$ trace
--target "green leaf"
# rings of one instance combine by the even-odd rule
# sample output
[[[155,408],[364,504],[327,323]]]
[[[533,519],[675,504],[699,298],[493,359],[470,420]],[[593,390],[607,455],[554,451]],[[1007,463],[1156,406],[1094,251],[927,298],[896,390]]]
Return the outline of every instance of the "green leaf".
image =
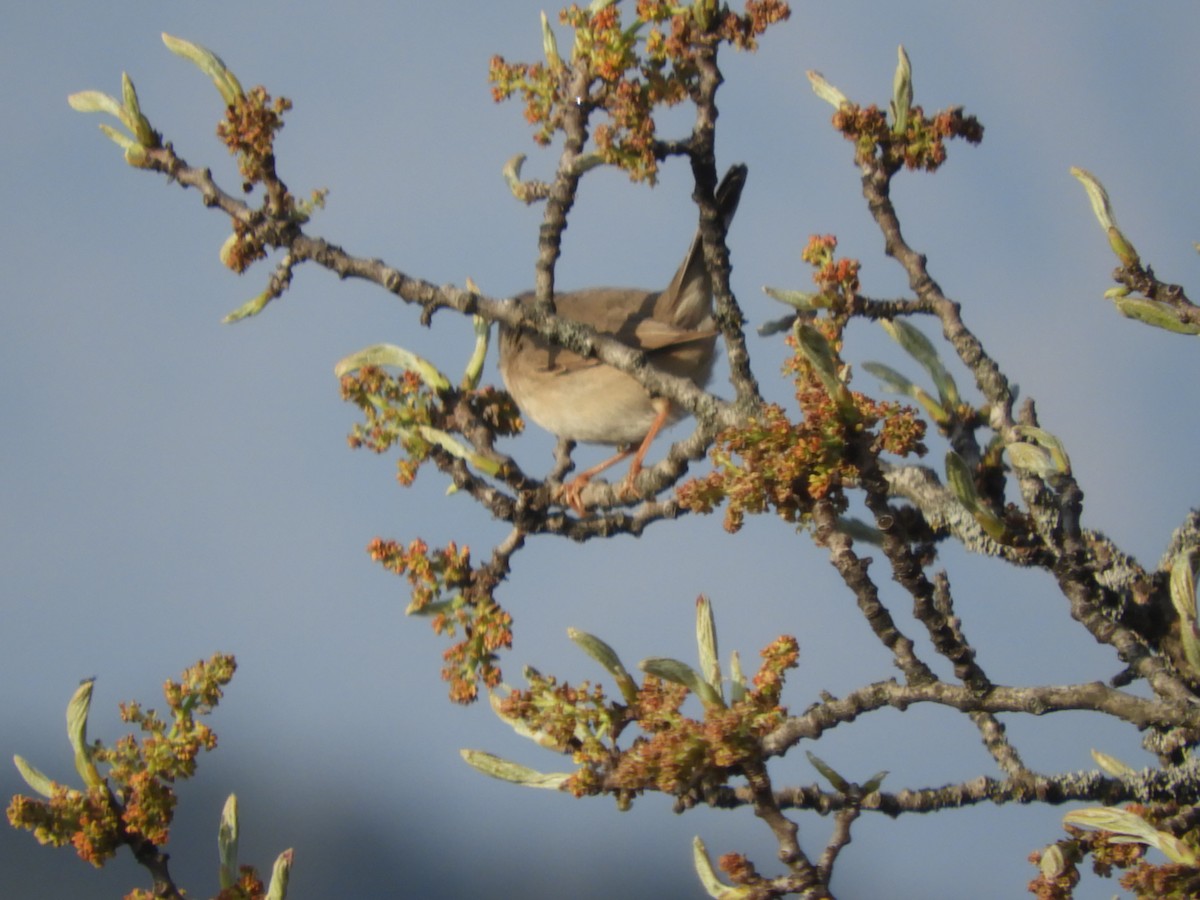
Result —
[[[425,359],[399,346],[384,343],[370,346],[348,356],[337,363],[335,367],[335,374],[338,378],[351,371],[355,371],[367,366],[393,367],[411,371],[418,375],[424,383],[437,393],[450,389],[450,382],[438,369]]]
[[[1052,470],[1058,474],[1070,474],[1071,466],[1065,448],[1057,437],[1041,428],[1027,425],[1015,425],[1012,431],[1013,435],[1023,441],[1029,441],[1046,451]],[[1011,450],[1014,445],[1010,443],[1005,448]]]
[[[101,92],[93,90],[88,90],[68,95],[68,104],[77,111],[84,112],[98,112],[107,113],[124,122],[125,111],[122,105],[114,98]]]
[[[31,789],[45,797],[49,798],[53,795],[54,782],[40,771],[27,762],[21,755],[14,755],[13,760],[16,767],[24,780]]]
[[[1181,865],[1194,866],[1200,864],[1200,859],[1185,843],[1169,833],[1159,831],[1139,816],[1126,810],[1114,807],[1094,807],[1066,813],[1063,818],[1064,823],[1087,829],[1110,831],[1119,837],[1113,839],[1113,843],[1141,843],[1157,848],[1173,862]]]
[[[194,63],[204,74],[209,76],[227,106],[232,106],[245,96],[237,78],[217,55],[203,47],[186,40],[163,33],[162,40],[170,51]]]
[[[700,837],[696,836],[693,840],[693,861],[697,874],[704,889],[708,895],[716,900],[738,900],[752,895],[752,889],[748,886],[730,886],[723,883],[718,876],[709,857],[704,843]]]
[[[767,321],[758,326],[756,330],[758,335],[762,337],[768,337],[775,334],[791,331],[796,320],[796,315],[789,315],[783,317]]]
[[[849,791],[851,786],[849,782],[835,770],[819,757],[807,750],[806,755],[810,762],[820,773],[838,792],[845,793]]]
[[[558,790],[571,777],[571,773],[543,773],[483,751],[464,749],[459,751],[465,761],[474,768],[488,776],[519,785],[537,788]]]
[[[429,426],[420,425],[417,429],[420,435],[427,441],[440,447],[454,456],[468,462],[477,469],[491,476],[495,476],[500,472],[501,464],[495,460],[486,457],[473,451],[446,432]]]
[[[1116,296],[1112,298],[1119,312],[1124,316],[1170,332],[1188,335],[1200,334],[1200,325],[1181,320],[1177,309],[1171,305],[1136,296]]]
[[[768,286],[763,286],[762,291],[773,299],[793,307],[798,310],[808,312],[813,311],[826,305],[819,302],[823,295],[818,293],[787,289],[779,289]]]
[[[979,500],[976,492],[972,475],[966,463],[959,454],[953,451],[947,451],[945,459],[945,469],[949,487],[959,501],[972,512],[979,507]]]
[[[593,635],[568,627],[568,637],[591,657],[598,662],[616,679],[617,686],[627,703],[633,703],[637,698],[637,685],[624,666],[615,650],[603,640]]]
[[[1200,674],[1200,635],[1197,631],[1197,622],[1198,618],[1196,585],[1197,565],[1200,553],[1196,548],[1191,548],[1175,557],[1170,574],[1169,591],[1172,603],[1180,619],[1180,638],[1185,657],[1194,674]]]
[[[882,770],[876,773],[861,786],[862,791],[864,795],[868,795],[877,791],[888,774],[890,770]]]
[[[945,468],[949,487],[959,501],[972,515],[983,530],[994,540],[1001,543],[1008,539],[1007,526],[996,515],[981,502],[976,492],[972,475],[965,461],[955,451],[949,450],[945,458]]]
[[[909,380],[899,372],[883,364],[875,362],[867,362],[862,365],[863,369],[881,381],[886,390],[911,398],[919,403],[938,425],[948,425],[951,417],[949,412],[924,390]]]
[[[644,672],[655,677],[686,687],[706,705],[724,707],[724,702],[720,696],[707,681],[702,678],[693,668],[680,661],[668,658],[654,657],[640,661],[639,668]]]
[[[479,385],[489,346],[491,322],[476,314],[472,319],[475,336],[475,342],[472,354],[465,369],[461,384],[462,390],[475,390]]]
[[[830,397],[837,403],[842,413],[850,420],[856,420],[858,416],[851,395],[839,373],[839,363],[831,345],[824,335],[813,326],[803,321],[797,321],[794,330],[798,347],[812,365]]]
[[[901,320],[881,320],[881,325],[896,342],[925,369],[930,376],[938,393],[941,404],[952,410],[961,404],[961,397],[954,380],[943,364],[935,347],[925,334],[908,322]]]

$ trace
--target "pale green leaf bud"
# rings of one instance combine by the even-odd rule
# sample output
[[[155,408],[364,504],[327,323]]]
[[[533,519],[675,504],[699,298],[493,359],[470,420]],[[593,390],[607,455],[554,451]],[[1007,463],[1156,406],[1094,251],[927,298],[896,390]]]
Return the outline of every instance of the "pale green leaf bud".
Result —
[[[91,750],[87,742],[86,732],[94,679],[87,679],[77,688],[68,704],[67,715],[68,736],[73,749],[76,770],[88,788],[102,786],[104,782],[93,761]]]
[[[1026,443],[1009,443],[1005,448],[1011,464],[1015,469],[1029,473],[1044,480],[1059,474],[1049,453],[1040,447]]]
[[[1089,171],[1076,167],[1071,167],[1070,173],[1080,181],[1087,193],[1093,212],[1109,239],[1111,247],[1125,267],[1139,265],[1139,259],[1136,251],[1116,226],[1115,220],[1109,198],[1102,184]]]
[[[1065,857],[1060,846],[1056,844],[1052,844],[1043,851],[1039,860],[1039,869],[1044,877],[1052,880],[1057,878],[1065,872],[1067,865]]]
[[[239,873],[238,866],[238,839],[239,827],[236,794],[230,794],[223,807],[218,831],[219,867],[219,883],[222,890],[233,887],[237,882]]]
[[[693,840],[693,863],[702,886],[708,895],[716,900],[738,900],[751,895],[748,887],[738,887],[726,885],[719,878],[708,855],[705,844],[700,837],[696,836]]]
[[[889,773],[889,770],[882,770],[876,773],[860,787],[864,796],[877,792],[882,783]]]
[[[810,70],[806,73],[814,92],[820,98],[838,109],[852,104],[843,93],[824,79],[820,73],[814,70]]]
[[[909,59],[902,45],[898,46],[898,64],[894,75],[892,109],[894,125],[892,130],[900,135],[906,131],[913,100],[913,91],[912,74]]]
[[[279,855],[274,864],[265,900],[285,900],[294,856],[294,849],[288,849]]]
[[[145,148],[140,145],[134,145],[126,148],[123,155],[126,162],[130,165],[137,168],[147,168],[149,165],[149,158]]]
[[[269,291],[265,291],[257,295],[235,310],[227,314],[222,320],[222,324],[231,324],[258,315],[274,299],[274,295]],[[231,243],[228,239],[222,247],[222,257],[226,252],[226,246]]]
[[[98,127],[106,136],[120,147],[126,154],[141,149],[139,145],[131,138],[117,129],[105,123],[101,123]]]
[[[740,655],[736,650],[731,654],[730,665],[730,703],[736,703],[744,699],[748,692],[748,684],[741,666]]]
[[[1127,777],[1136,774],[1134,769],[1115,757],[1093,748],[1090,752],[1093,759],[1100,768],[1108,775],[1119,778]]]
[[[1103,186],[1089,171],[1074,166],[1068,171],[1081,182],[1088,196],[1094,214],[1102,227],[1106,232],[1114,226],[1109,198]]]
[[[140,104],[132,81],[126,73],[122,73],[122,85],[123,103],[127,118],[123,120],[130,129],[139,143],[144,147],[156,147],[158,143],[158,137],[149,122],[140,110]]]
[[[1070,474],[1071,470],[1070,462],[1064,446],[1057,437],[1043,429],[1033,426],[1020,424],[1013,427],[1013,434],[1020,439],[1034,443],[1047,452],[1053,469],[1060,474]]]
[[[564,69],[564,64],[559,54],[556,37],[550,25],[546,13],[542,10],[540,17],[542,31],[543,49],[550,70],[556,73]]]
[[[1140,266],[1140,258],[1136,250],[1120,230],[1114,226],[1108,229],[1107,234],[1111,248],[1123,265],[1127,267]]]
[[[717,693],[721,694],[721,678],[715,622],[711,603],[707,597],[700,595],[696,602],[696,633],[701,675]]]

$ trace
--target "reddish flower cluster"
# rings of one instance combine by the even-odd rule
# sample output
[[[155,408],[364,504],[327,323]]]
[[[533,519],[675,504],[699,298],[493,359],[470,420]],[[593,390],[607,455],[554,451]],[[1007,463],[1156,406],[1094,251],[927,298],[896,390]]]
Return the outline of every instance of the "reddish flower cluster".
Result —
[[[1061,871],[1052,875],[1043,872],[1028,884],[1028,891],[1040,900],[1070,900],[1080,879],[1079,862],[1090,855],[1093,872],[1103,877],[1111,877],[1115,868],[1123,871],[1118,884],[1139,900],[1189,900],[1200,895],[1200,867],[1170,861],[1157,865],[1146,861],[1146,845],[1128,841],[1109,831],[1088,832],[1068,824],[1065,828],[1071,838],[1058,843],[1064,860]],[[1189,810],[1173,802],[1152,805],[1128,804],[1123,809],[1142,818],[1157,829]],[[1193,852],[1200,851],[1200,829],[1194,827],[1175,835]],[[1029,862],[1040,867],[1044,850],[1030,853]],[[1169,829],[1172,834],[1178,831],[1177,827]]]
[[[625,169],[633,180],[655,181],[657,173],[654,112],[659,106],[674,106],[693,94],[699,81],[698,57],[703,48],[726,42],[740,49],[753,50],[765,28],[790,16],[789,6],[780,0],[749,0],[742,15],[727,10],[718,16],[716,3],[697,3],[686,6],[659,0],[638,0],[635,24],[625,27],[616,4],[591,13],[575,4],[560,12],[560,21],[575,31],[570,65],[555,57],[544,63],[509,63],[499,56],[491,58],[489,73],[493,97],[498,102],[519,94],[525,102],[525,118],[536,127],[535,141],[547,145],[555,133],[564,129],[567,112],[581,103],[604,112],[609,120],[594,127],[594,138],[600,158]],[[578,96],[570,87],[580,66],[586,76],[586,96]]]
[[[240,171],[246,182],[245,189],[275,175],[273,145],[277,132],[284,126],[282,115],[292,107],[291,100],[281,97],[273,101],[264,86],[257,86],[226,108],[225,120],[217,125],[217,135],[232,153],[238,156]]]
[[[414,372],[405,370],[395,377],[377,366],[367,366],[356,372],[344,375],[341,380],[341,398],[357,405],[364,415],[365,423],[355,425],[347,439],[352,450],[364,447],[382,454],[398,443],[404,452],[397,463],[397,481],[406,486],[412,483],[420,466],[429,456],[431,445],[420,435],[419,426],[433,424],[432,409],[437,400],[435,395]]]
[[[837,359],[841,346],[841,331],[859,287],[859,262],[835,256],[836,237],[813,235],[801,255],[814,269],[813,278],[823,293],[814,305],[827,310],[829,315],[812,319],[811,326],[829,350],[832,371],[823,372],[807,353],[802,352],[795,333],[786,339],[795,352],[782,369],[794,378],[795,394],[801,418],[794,423],[780,405],[765,404],[759,416],[743,426],[719,434],[710,453],[715,468],[707,476],[689,481],[677,490],[682,506],[706,514],[728,500],[724,526],[733,533],[741,528],[745,515],[773,510],[789,522],[803,522],[817,500],[829,497],[838,513],[847,507],[843,486],[857,482],[860,471],[854,455],[865,446],[870,454],[924,455],[925,424],[911,407],[874,400],[864,394],[847,390],[848,368]]]
[[[195,773],[198,752],[216,747],[216,734],[195,719],[213,710],[237,667],[233,657],[219,654],[206,662],[202,661],[185,671],[179,682],[167,681],[163,688],[169,712],[169,721],[135,703],[121,704],[121,720],[138,725],[144,735],[140,741],[132,734],[121,737],[111,749],[96,741],[89,749],[93,764],[109,764],[105,783],[81,791],[54,782],[47,800],[15,796],[7,811],[11,825],[32,831],[39,842],[59,846],[70,843],[80,857],[98,867],[111,858],[121,845],[144,839],[160,846],[168,841],[176,800],[172,784]]]
[[[474,589],[469,547],[458,548],[452,541],[443,549],[430,552],[427,544],[418,538],[405,547],[394,541],[377,538],[367,547],[371,558],[396,574],[406,576],[412,588],[412,598],[406,613],[431,616],[435,633],[453,636],[462,628],[463,639],[444,651],[443,679],[450,683],[450,697],[456,702],[467,703],[477,699],[479,682],[490,688],[500,684],[501,670],[495,663],[499,649],[510,647],[512,642],[512,616],[497,604],[488,593]]]
[[[973,144],[981,143],[984,127],[974,116],[965,116],[959,107],[938,112],[932,119],[926,117],[920,105],[911,107],[904,131],[898,133],[889,123],[886,114],[876,106],[861,107],[853,104],[844,104],[833,116],[833,126],[856,145],[856,162],[861,165],[879,159],[887,173],[897,171],[902,165],[910,169],[934,171],[946,160],[945,140],[960,137]]]
[[[703,720],[689,717],[680,712],[689,692],[685,686],[648,676],[628,707],[609,702],[601,689],[585,683],[576,688],[535,672],[529,673],[530,689],[514,692],[499,704],[499,712],[505,719],[519,721],[547,747],[571,754],[579,767],[563,787],[577,796],[613,793],[624,807],[640,792],[656,790],[682,797],[725,782],[731,771],[759,756],[761,739],[783,722],[787,710],[778,704],[785,671],[796,666],[799,652],[794,638],[782,636],[762,651],[764,663],[743,698],[726,705],[720,702],[705,704]],[[616,745],[622,729],[635,724],[643,733],[625,750]]]

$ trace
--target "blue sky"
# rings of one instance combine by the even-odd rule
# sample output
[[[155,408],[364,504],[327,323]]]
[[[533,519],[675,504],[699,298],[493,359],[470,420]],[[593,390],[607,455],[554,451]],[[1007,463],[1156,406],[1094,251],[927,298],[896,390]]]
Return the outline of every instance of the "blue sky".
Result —
[[[415,311],[382,292],[302,268],[290,293],[258,320],[225,327],[220,318],[259,291],[265,269],[235,278],[216,259],[227,224],[189,193],[130,167],[65,96],[88,87],[118,93],[122,69],[135,80],[145,112],[184,157],[233,187],[233,165],[211,135],[221,107],[209,82],[160,44],[163,30],[216,50],[243,80],[295,101],[278,146],[281,174],[297,194],[322,186],[332,192],[312,231],[434,283],[474,281],[495,296],[531,286],[540,211],[513,202],[498,172],[511,154],[529,152],[528,175],[549,174],[555,157],[533,146],[517,105],[493,105],[485,78],[489,56],[539,57],[538,4],[214,2],[13,6],[0,39],[6,130],[0,198],[0,459],[0,763],[19,752],[59,779],[72,775],[62,711],[79,678],[97,676],[91,733],[111,741],[120,734],[116,702],[133,697],[159,704],[161,681],[218,649],[237,654],[241,668],[213,722],[222,742],[183,791],[172,868],[197,897],[216,892],[215,824],[226,793],[241,797],[244,858],[266,868],[282,848],[298,850],[291,897],[701,896],[690,865],[690,838],[699,833],[714,853],[741,850],[772,872],[770,837],[749,812],[671,814],[668,798],[643,797],[630,812],[485,780],[461,764],[459,747],[481,747],[551,771],[561,762],[517,738],[484,707],[452,708],[437,676],[443,644],[403,612],[408,593],[364,554],[372,536],[466,542],[482,557],[506,532],[430,470],[407,492],[394,486],[392,460],[345,448],[354,412],[339,401],[333,363],[371,342],[399,342],[457,374],[469,352],[469,325],[444,314],[422,330]],[[1093,2],[978,4],[800,3],[756,54],[724,57],[718,163],[747,162],[751,176],[731,236],[735,290],[754,325],[779,314],[760,286],[807,287],[799,252],[810,233],[833,233],[862,264],[865,293],[900,297],[906,286],[859,199],[857,171],[802,74],[816,68],[854,100],[886,103],[899,43],[912,58],[917,99],[927,110],[961,103],[988,128],[981,148],[954,147],[942,173],[902,177],[894,193],[909,238],[990,352],[1038,405],[1044,426],[1064,440],[1086,495],[1085,520],[1152,567],[1194,497],[1196,343],[1121,320],[1103,297],[1114,262],[1069,166],[1088,167],[1107,185],[1123,229],[1164,280],[1200,284],[1195,167],[1200,7],[1183,1],[1133,7]],[[693,658],[692,605],[701,591],[714,599],[722,648],[750,659],[781,630],[798,636],[802,658],[784,698],[795,709],[893,673],[822,554],[780,522],[763,518],[729,538],[716,517],[662,524],[640,538],[585,545],[535,540],[520,554],[500,598],[516,618],[516,645],[503,662],[513,683],[525,662],[574,681],[603,675],[565,639],[568,625],[601,634],[630,661],[653,655]],[[1024,855],[1056,836],[1062,810],[1005,807],[895,822],[864,816],[834,884],[841,897],[950,897],[1017,897],[1032,874]],[[1049,577],[945,552],[965,628],[993,679],[1014,685],[1110,678],[1120,664],[1073,625]],[[565,242],[558,283],[660,286],[671,276],[695,226],[685,165],[673,163],[653,191],[605,171],[585,181]],[[873,715],[828,735],[813,750],[853,778],[889,768],[891,790],[995,773],[968,723],[935,709]],[[115,896],[146,882],[128,859],[103,874],[6,828],[0,835],[7,896]],[[1044,771],[1084,769],[1095,746],[1140,766],[1152,763],[1129,730],[1083,715],[1006,722],[1031,767]],[[862,324],[850,332],[847,357],[914,369],[883,335]],[[772,397],[785,399],[777,340],[751,338],[757,372]],[[508,447],[532,472],[548,469],[551,439],[531,431]],[[778,781],[811,784],[818,776],[798,752],[778,762]],[[801,815],[804,846],[820,848],[831,823]],[[22,790],[15,770],[0,764],[0,794]],[[888,582],[883,594],[902,615],[908,604]]]

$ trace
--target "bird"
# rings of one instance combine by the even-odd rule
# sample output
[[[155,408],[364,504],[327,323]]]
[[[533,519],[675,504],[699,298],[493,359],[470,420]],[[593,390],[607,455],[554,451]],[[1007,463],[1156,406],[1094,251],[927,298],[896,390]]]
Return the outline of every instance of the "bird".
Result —
[[[500,324],[499,368],[506,387],[522,414],[561,439],[619,447],[614,456],[574,477],[555,496],[582,515],[581,491],[594,476],[633,454],[629,472],[618,490],[623,497],[630,495],[648,449],[659,431],[683,418],[688,412],[666,398],[654,396],[632,376],[602,362],[549,343],[532,331]],[[712,278],[704,258],[702,238],[699,229],[670,284],[662,291],[611,287],[589,288],[554,295],[554,306],[558,317],[579,322],[646,354],[649,363],[663,372],[690,379],[703,388],[712,376],[718,332],[713,315]],[[727,228],[735,212],[748,174],[745,164],[730,167],[714,194],[719,213]],[[516,299],[527,307],[535,301],[534,292],[525,292]]]

